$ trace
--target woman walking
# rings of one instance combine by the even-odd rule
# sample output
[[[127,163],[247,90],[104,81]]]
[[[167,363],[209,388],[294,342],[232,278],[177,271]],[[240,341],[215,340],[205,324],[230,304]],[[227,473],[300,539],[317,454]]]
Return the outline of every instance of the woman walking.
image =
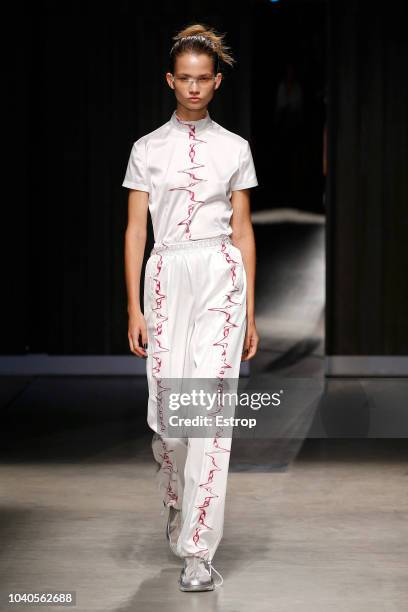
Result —
[[[225,379],[238,379],[241,360],[249,360],[255,355],[259,341],[254,318],[255,244],[250,215],[250,188],[258,185],[249,142],[218,124],[209,115],[208,106],[221,84],[220,62],[234,63],[219,34],[201,24],[194,24],[178,33],[170,52],[170,72],[166,72],[166,80],[176,97],[176,108],[167,122],[136,141],[132,147],[123,186],[129,188],[128,219],[125,241],[125,259],[128,302],[130,351],[145,359],[149,390],[147,421],[153,431],[152,450],[159,467],[158,478],[164,506],[169,511],[166,534],[172,551],[185,560],[179,579],[179,588],[184,591],[214,590],[212,570],[219,574],[211,563],[223,533],[224,511],[231,444],[231,438],[217,436],[179,438],[164,435],[163,411],[164,379],[214,379],[222,390]],[[140,275],[146,241],[147,210],[151,213],[155,243],[145,267],[143,315],[139,301]]]

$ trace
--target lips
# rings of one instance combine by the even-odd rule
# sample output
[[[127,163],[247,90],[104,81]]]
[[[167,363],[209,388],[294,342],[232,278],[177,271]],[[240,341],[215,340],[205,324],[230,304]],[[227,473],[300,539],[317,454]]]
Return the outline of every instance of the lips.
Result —
[[[191,97],[188,99],[195,101],[197,101],[201,99],[197,97],[196,97]]]

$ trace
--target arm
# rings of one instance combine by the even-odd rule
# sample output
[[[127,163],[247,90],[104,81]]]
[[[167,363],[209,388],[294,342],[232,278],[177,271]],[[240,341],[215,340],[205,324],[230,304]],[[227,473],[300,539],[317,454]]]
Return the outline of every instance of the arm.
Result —
[[[240,249],[242,256],[247,279],[247,327],[243,350],[243,356],[247,350],[247,355],[242,357],[242,361],[250,360],[256,353],[259,341],[259,337],[256,329],[255,320],[255,300],[254,296],[255,290],[256,253],[254,235],[251,219],[250,206],[250,196],[249,189],[241,189],[243,190],[232,191],[231,200],[233,211],[231,219],[232,235],[233,244]]]
[[[130,189],[128,199],[128,221],[125,233],[124,253],[125,257],[125,275],[128,305],[127,307],[129,319],[128,328],[128,337],[131,352],[140,357],[147,357],[146,350],[141,346],[148,343],[146,323],[140,307],[140,284],[141,270],[146,242],[147,230],[148,192]],[[139,343],[139,336],[141,336],[141,345]]]

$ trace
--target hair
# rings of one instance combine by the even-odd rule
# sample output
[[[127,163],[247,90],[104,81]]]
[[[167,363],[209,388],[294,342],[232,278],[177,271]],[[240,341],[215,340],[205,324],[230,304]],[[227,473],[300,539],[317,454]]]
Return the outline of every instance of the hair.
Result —
[[[177,33],[173,38],[175,41],[170,51],[170,70],[174,71],[176,60],[177,57],[187,52],[199,54],[204,53],[210,56],[213,60],[215,73],[219,72],[220,61],[231,66],[236,61],[228,51],[229,48],[223,42],[224,34],[216,33],[213,28],[208,27],[202,24],[192,24]]]

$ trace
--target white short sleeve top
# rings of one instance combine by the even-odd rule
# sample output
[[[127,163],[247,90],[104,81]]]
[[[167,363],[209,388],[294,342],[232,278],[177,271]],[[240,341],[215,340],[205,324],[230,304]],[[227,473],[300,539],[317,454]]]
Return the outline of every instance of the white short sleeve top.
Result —
[[[203,119],[186,121],[180,119],[174,111],[169,120],[157,129],[141,137],[133,143],[122,187],[149,192],[149,206],[154,232],[155,247],[196,239],[209,238],[232,233],[230,222],[232,214],[231,191],[254,187],[258,184],[249,142],[237,134],[227,130],[211,119],[209,112]]]

